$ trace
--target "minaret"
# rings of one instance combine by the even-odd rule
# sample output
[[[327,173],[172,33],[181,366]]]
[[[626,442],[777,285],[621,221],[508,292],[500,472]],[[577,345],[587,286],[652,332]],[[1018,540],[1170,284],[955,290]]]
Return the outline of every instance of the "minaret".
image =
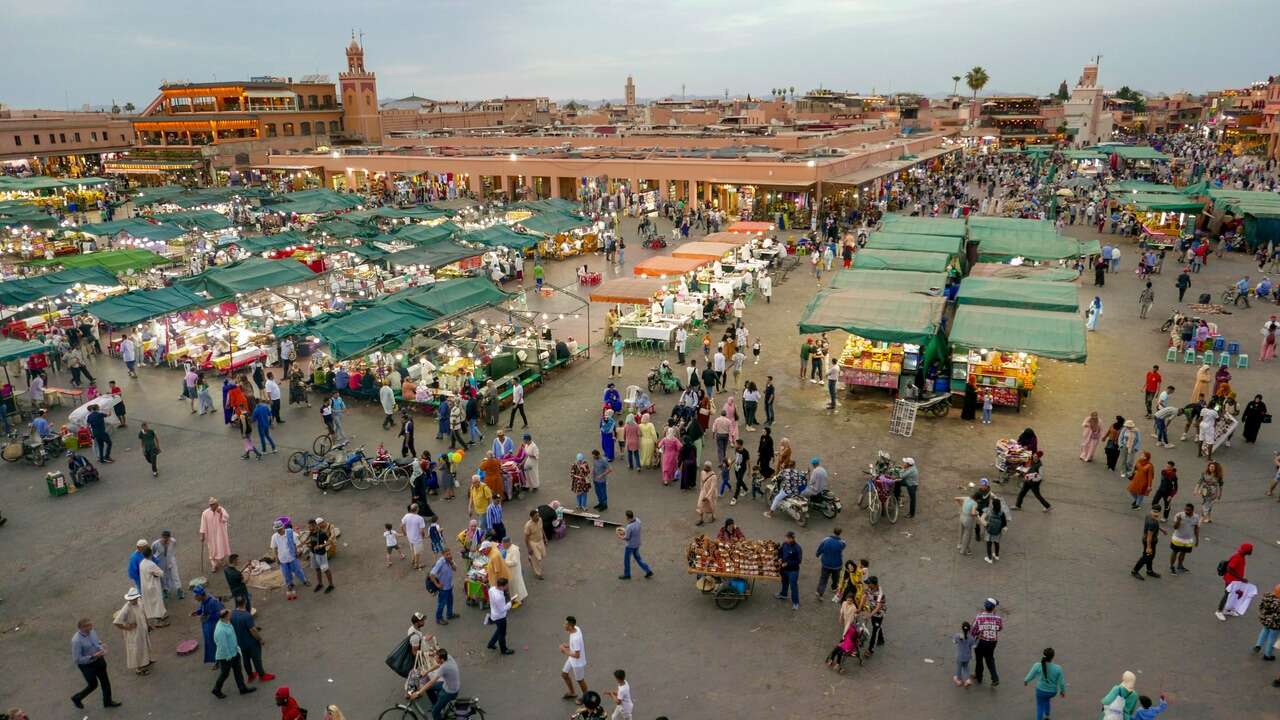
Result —
[[[347,71],[339,73],[339,84],[343,105],[345,130],[350,134],[357,136],[366,144],[380,144],[382,140],[382,128],[378,105],[378,99],[375,74],[365,69],[363,48],[353,31],[351,41],[346,49]]]
[[[636,102],[635,87],[632,76],[628,75],[625,86],[625,102],[626,106],[631,107],[635,106]]]

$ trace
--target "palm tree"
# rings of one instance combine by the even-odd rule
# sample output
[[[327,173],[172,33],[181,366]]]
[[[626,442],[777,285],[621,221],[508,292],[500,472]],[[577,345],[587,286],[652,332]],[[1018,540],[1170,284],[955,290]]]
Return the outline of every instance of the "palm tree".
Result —
[[[953,84],[953,96],[957,94],[958,87],[958,83],[962,78],[958,75],[952,76]]]
[[[133,113],[135,109],[135,105],[131,102],[127,102],[124,106],[124,111],[128,113]]]
[[[985,70],[980,66],[974,66],[971,70],[967,71],[964,77],[967,87],[973,91],[973,99],[976,104],[976,94],[989,82],[989,76]]]

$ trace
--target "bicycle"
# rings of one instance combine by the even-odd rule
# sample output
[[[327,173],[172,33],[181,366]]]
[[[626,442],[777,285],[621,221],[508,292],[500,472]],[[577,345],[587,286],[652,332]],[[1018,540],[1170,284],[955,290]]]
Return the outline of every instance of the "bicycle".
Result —
[[[459,697],[450,702],[444,709],[442,717],[446,720],[485,720],[486,714],[480,706],[478,698],[465,698]],[[378,720],[430,720],[430,713],[423,715],[414,706],[404,703],[400,703],[385,710],[378,716]]]
[[[859,507],[868,509],[870,525],[876,525],[883,514],[892,523],[896,523],[899,515],[899,499],[893,495],[894,479],[886,476],[879,476],[868,479],[863,492],[859,499]]]
[[[322,434],[313,439],[312,450],[316,455],[326,455],[334,446],[333,439],[327,434]],[[348,441],[343,441],[343,446]]]
[[[388,490],[392,492],[401,492],[408,487],[413,471],[413,466],[416,460],[411,458],[382,462],[374,461],[372,465],[374,474],[371,479],[371,484],[381,484]],[[357,485],[357,489],[364,489]]]
[[[324,482],[335,489],[340,488],[349,483],[353,487],[359,490],[368,489],[376,473],[370,464],[364,447],[362,446],[342,460],[337,461],[324,475]]]
[[[332,462],[328,454],[335,450],[340,450],[346,447],[349,441],[344,441],[332,446],[326,453],[316,453],[309,451],[299,451],[292,453],[286,460],[286,470],[291,473],[299,473],[305,471],[310,471],[323,468]]]

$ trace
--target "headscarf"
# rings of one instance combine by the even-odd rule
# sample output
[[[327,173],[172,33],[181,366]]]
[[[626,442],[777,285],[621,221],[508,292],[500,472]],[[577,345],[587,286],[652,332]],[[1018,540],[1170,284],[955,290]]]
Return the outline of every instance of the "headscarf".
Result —
[[[345,717],[341,710],[335,705],[329,705],[327,708],[327,716],[326,720],[345,720]]]
[[[1136,677],[1134,673],[1130,671],[1124,671],[1120,685],[1130,692],[1133,692],[1136,684]]]
[[[1277,584],[1273,589],[1272,594],[1273,596],[1280,597],[1280,584]]]
[[[1086,423],[1092,432],[1099,432],[1101,429],[1100,420],[1097,411],[1091,411],[1086,420]]]
[[[631,425],[636,424],[635,417],[633,413],[626,415],[625,425]]]
[[[646,412],[641,415],[640,420],[640,424],[648,424],[651,418],[651,414]]]

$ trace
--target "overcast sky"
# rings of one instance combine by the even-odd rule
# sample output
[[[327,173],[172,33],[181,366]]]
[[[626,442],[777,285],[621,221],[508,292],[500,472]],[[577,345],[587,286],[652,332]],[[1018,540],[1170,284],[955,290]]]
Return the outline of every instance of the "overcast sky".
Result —
[[[1101,84],[1113,89],[1125,84],[1151,92],[1239,87],[1280,72],[1280,53],[1275,53],[1280,0],[1159,0],[1075,0],[1066,4],[1032,0],[615,0],[330,0],[216,0],[0,0],[0,101],[17,108],[79,108],[82,104],[149,103],[162,81],[242,80],[252,75],[328,74],[336,81],[352,25],[364,31],[367,67],[378,74],[380,96],[387,99],[413,93],[440,100],[532,95],[595,101],[621,97],[626,74],[633,74],[641,99],[680,94],[683,84],[690,95],[766,94],[776,86],[938,94],[952,90],[951,76],[981,64],[992,78],[986,92],[1048,93],[1063,80],[1074,83],[1084,62],[1101,52]]]

